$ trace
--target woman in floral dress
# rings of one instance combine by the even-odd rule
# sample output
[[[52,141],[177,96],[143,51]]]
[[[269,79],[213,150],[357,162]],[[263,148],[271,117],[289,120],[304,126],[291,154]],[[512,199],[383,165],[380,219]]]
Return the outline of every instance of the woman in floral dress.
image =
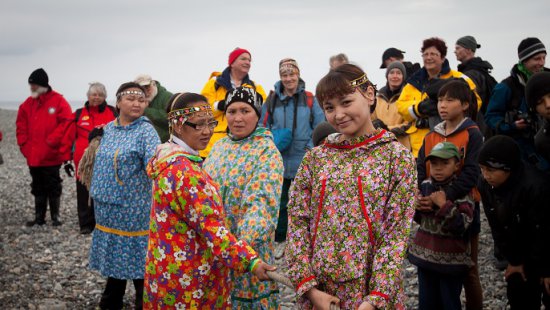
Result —
[[[246,241],[239,240],[228,230],[229,224],[226,218],[217,183],[201,168],[202,160],[198,152],[207,146],[217,122],[213,117],[211,108],[204,96],[192,93],[176,93],[170,98],[167,109],[171,135],[169,141],[159,146],[147,167],[148,176],[153,180],[153,207],[151,211],[149,243],[147,252],[144,300],[144,309],[227,309],[231,307],[230,295],[232,284],[230,273],[231,269],[238,274],[250,271],[261,280],[268,280],[265,270],[272,270],[276,268],[266,265]]]
[[[284,168],[281,155],[274,143],[271,133],[263,127],[257,127],[261,106],[261,102],[254,89],[238,87],[227,95],[225,114],[230,132],[227,136],[216,143],[204,163],[204,169],[219,184],[224,207],[230,223],[230,228],[237,238],[247,241],[258,253],[259,257],[269,264],[273,264],[273,237],[277,222],[279,200],[281,192]],[[278,288],[275,282],[261,282],[252,274],[234,276],[234,287],[231,294],[234,309],[278,309]]]
[[[147,162],[153,155],[156,147],[161,141],[148,119],[142,116],[147,103],[143,88],[136,83],[130,82],[121,85],[117,92],[117,108],[119,116],[103,128],[103,135],[95,159],[90,192],[95,204],[96,225],[93,235],[89,263],[90,268],[98,271],[108,280],[99,305],[101,309],[122,309],[127,279],[133,280],[136,291],[135,308],[141,310],[145,261],[148,232],[148,222],[151,205],[151,182],[148,178],[145,169]]]
[[[327,120],[339,133],[329,135],[324,145],[315,148],[306,154],[291,189],[289,208],[289,231],[287,249],[289,265],[289,276],[296,288],[300,309],[329,309],[331,303],[339,303],[343,309],[404,309],[402,282],[402,264],[405,254],[413,214],[416,188],[416,170],[411,153],[397,141],[394,135],[381,129],[377,130],[373,127],[370,116],[375,107],[375,88],[360,68],[349,63],[329,72],[318,84],[316,94],[323,109]]]

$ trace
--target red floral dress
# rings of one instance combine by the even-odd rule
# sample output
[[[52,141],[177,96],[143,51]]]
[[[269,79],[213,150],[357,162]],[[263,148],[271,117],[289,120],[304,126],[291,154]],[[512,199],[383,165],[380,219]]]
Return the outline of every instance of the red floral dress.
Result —
[[[187,153],[177,145],[169,142],[159,146],[154,157],[147,166],[148,175],[153,179],[153,206],[151,212],[150,228],[144,288],[144,309],[225,309],[231,307],[230,295],[231,287],[230,269],[242,273],[247,271],[257,254],[246,242],[237,240],[229,231],[217,185],[201,167],[202,158]]]

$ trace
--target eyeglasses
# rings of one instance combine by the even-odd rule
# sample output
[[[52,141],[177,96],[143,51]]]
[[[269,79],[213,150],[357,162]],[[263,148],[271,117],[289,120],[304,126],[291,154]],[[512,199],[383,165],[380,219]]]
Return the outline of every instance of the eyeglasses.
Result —
[[[438,57],[442,56],[438,53],[430,52],[424,52],[426,53],[422,53],[422,57],[424,58],[431,57]]]
[[[196,130],[201,131],[207,128],[208,128],[211,130],[212,130],[218,125],[218,121],[217,120],[213,120],[215,121],[207,122],[199,124],[192,123],[188,121],[184,122],[184,124]]]

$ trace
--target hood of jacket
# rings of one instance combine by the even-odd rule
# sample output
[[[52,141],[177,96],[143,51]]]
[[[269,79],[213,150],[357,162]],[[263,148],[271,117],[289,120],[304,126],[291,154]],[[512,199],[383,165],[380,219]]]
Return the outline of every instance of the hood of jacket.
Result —
[[[489,62],[484,60],[479,57],[475,57],[464,63],[459,64],[458,67],[458,71],[463,72],[469,71],[470,70],[474,70],[481,71],[489,73],[493,68],[493,67]]]
[[[286,99],[287,95],[284,94],[284,87],[281,80],[278,80],[274,85],[274,90],[276,95],[282,100]],[[300,77],[299,79],[296,94],[300,94],[304,92],[305,90],[305,81],[303,81]]]
[[[178,145],[170,142],[166,142],[157,146],[155,153],[148,163],[146,168],[147,174],[150,179],[156,179],[164,170],[170,168],[175,161],[179,160],[183,157],[198,164],[202,163],[202,157],[186,153],[184,149]]]
[[[391,143],[389,142],[397,141],[394,135],[383,129],[377,129],[373,134],[363,139],[356,140],[354,139],[351,141],[345,140],[339,143],[339,140],[342,134],[340,133],[335,133],[328,136],[325,145],[330,148],[343,149],[352,149],[357,148],[369,150],[376,148],[384,144]]]
[[[413,74],[407,81],[408,83],[412,85],[419,90],[423,90],[423,85],[429,80],[429,76],[427,71],[424,66],[422,68]],[[451,70],[448,59],[444,59],[446,60],[443,62],[441,70],[438,76],[442,76],[448,74]]]
[[[223,72],[219,73],[220,72],[215,72],[211,74],[211,77],[216,76],[216,90],[219,86],[223,86],[228,92],[233,89],[233,87],[231,83],[231,74],[230,76],[231,68],[227,67]],[[248,84],[254,86],[255,86],[254,82],[250,79],[248,73],[243,79],[241,85],[244,84]]]
[[[144,123],[148,123],[151,124],[151,122],[148,118],[144,116],[141,116],[135,120],[131,123],[129,125],[123,126],[119,124],[119,120],[117,117],[113,123],[114,128],[116,129],[129,130],[134,129],[134,128],[139,126]]]
[[[443,136],[450,136],[457,132],[464,130],[469,127],[476,126],[478,125],[471,119],[467,117],[456,127],[454,131],[448,134],[445,134],[445,121],[439,123],[434,127],[434,131],[439,134]]]

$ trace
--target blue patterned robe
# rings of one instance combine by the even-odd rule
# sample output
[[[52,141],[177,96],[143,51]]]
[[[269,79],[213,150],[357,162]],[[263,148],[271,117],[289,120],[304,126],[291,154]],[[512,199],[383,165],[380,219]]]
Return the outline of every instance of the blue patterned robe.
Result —
[[[95,203],[96,228],[93,234],[89,263],[90,268],[99,271],[103,276],[121,279],[140,279],[144,278],[147,247],[152,184],[146,174],[145,168],[149,159],[154,155],[155,149],[160,142],[158,135],[149,121],[145,117],[141,117],[127,126],[120,126],[117,119],[104,127],[104,134],[95,159],[92,181],[90,193]]]

